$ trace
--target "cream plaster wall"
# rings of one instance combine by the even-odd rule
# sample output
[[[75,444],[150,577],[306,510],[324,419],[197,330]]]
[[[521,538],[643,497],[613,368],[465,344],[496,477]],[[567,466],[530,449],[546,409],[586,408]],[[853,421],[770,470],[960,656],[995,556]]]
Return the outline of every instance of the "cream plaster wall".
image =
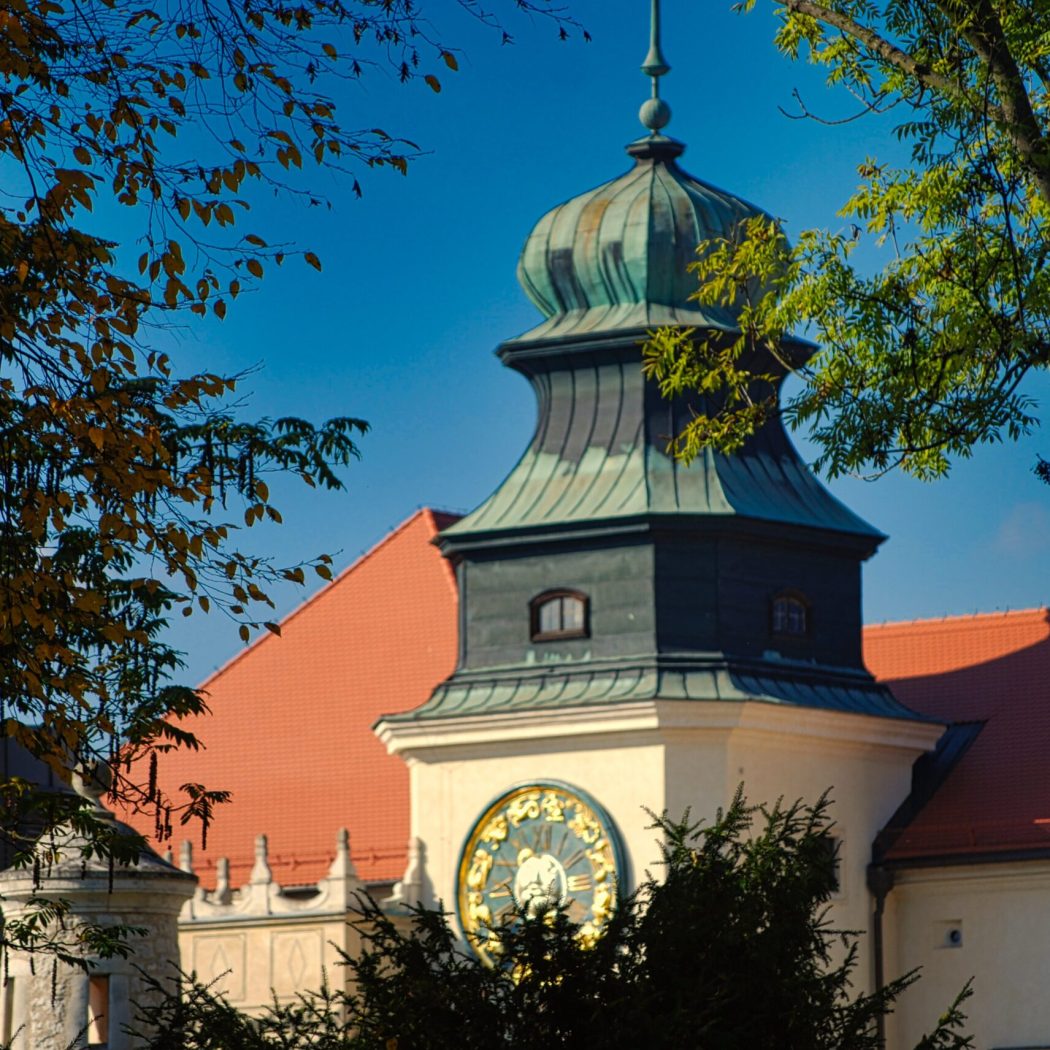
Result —
[[[594,796],[610,814],[623,838],[629,865],[629,889],[635,888],[647,869],[658,875],[659,852],[645,807],[677,817],[689,808],[694,818],[709,818],[729,801],[741,781],[752,802],[817,798],[830,787],[836,795],[834,814],[844,836],[843,892],[835,901],[833,919],[848,928],[868,929],[871,907],[864,876],[873,837],[910,790],[911,767],[918,755],[933,747],[943,727],[829,712],[805,711],[761,704],[650,702],[593,709],[452,720],[440,725],[382,724],[377,729],[391,751],[402,754],[411,767],[412,831],[425,845],[428,887],[422,899],[454,905],[459,856],[465,836],[490,800],[522,781],[561,780]],[[862,950],[858,984],[869,985],[870,952]]]
[[[359,947],[359,936],[347,923],[345,913],[321,917],[298,918],[282,915],[263,920],[239,918],[213,923],[184,923],[180,926],[179,943],[183,968],[196,974],[200,981],[210,984],[227,996],[231,1004],[249,1013],[257,1013],[271,1005],[275,994],[282,1001],[293,1000],[297,994],[319,989],[325,974],[332,987],[345,987],[348,971],[340,965],[339,948],[351,954]]]
[[[432,902],[442,901],[447,909],[455,908],[457,867],[465,837],[483,810],[494,798],[518,782],[550,780],[563,781],[592,795],[607,811],[622,836],[632,888],[637,884],[638,876],[659,859],[653,832],[647,828],[652,821],[642,806],[661,812],[665,804],[662,747],[651,743],[598,747],[586,741],[539,751],[521,741],[512,746],[494,744],[489,755],[436,762],[410,760],[413,833],[423,841]]]
[[[729,747],[727,791],[731,792],[742,782],[750,802],[771,804],[781,797],[787,804],[799,799],[814,803],[825,791],[829,792],[836,835],[839,839],[839,870],[840,890],[831,903],[830,921],[839,928],[862,931],[855,978],[857,988],[873,988],[873,954],[869,934],[874,903],[865,883],[874,838],[910,791],[912,765],[921,752],[907,747],[889,746],[874,734],[874,725],[855,726],[855,736],[807,734],[804,716],[793,732],[741,729],[732,735]]]
[[[903,996],[888,1028],[888,1050],[909,1050],[972,976],[975,992],[964,1008],[977,1050],[1050,1047],[1050,860],[1021,862],[948,867],[898,872],[897,883],[887,899],[887,977],[922,967],[921,981]],[[947,935],[951,929],[961,930],[961,944],[952,947]]]

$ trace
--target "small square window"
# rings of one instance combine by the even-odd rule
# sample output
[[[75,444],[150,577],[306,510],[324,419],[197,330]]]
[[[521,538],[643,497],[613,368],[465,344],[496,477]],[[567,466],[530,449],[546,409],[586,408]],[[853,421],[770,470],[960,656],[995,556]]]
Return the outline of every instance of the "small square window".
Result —
[[[800,595],[794,594],[779,594],[773,598],[771,606],[771,631],[776,635],[794,637],[805,637],[810,630],[808,602]]]
[[[530,634],[533,641],[589,637],[589,604],[587,596],[575,591],[546,591],[532,600],[530,604]]]

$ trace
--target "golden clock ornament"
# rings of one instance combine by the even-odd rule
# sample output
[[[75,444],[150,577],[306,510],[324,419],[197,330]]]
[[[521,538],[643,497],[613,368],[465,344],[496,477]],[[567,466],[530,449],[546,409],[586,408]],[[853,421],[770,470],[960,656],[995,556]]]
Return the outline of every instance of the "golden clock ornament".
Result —
[[[459,919],[465,935],[483,959],[491,963],[499,951],[499,928],[519,914],[536,918],[560,906],[579,927],[579,938],[586,944],[597,939],[616,910],[618,893],[624,878],[623,850],[614,825],[601,806],[580,791],[558,782],[539,782],[515,787],[496,799],[479,817],[466,839],[459,864],[457,895]]]

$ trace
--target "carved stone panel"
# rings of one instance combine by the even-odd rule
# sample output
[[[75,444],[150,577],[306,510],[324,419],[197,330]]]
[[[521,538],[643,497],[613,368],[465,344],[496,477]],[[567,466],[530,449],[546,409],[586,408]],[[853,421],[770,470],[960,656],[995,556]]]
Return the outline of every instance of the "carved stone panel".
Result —
[[[272,986],[278,997],[291,997],[299,992],[320,987],[322,980],[323,952],[323,931],[319,928],[310,927],[273,933],[271,942]]]
[[[213,990],[218,994],[222,994],[235,1004],[245,999],[245,935],[228,933],[199,935],[193,939],[192,956],[192,967],[201,983],[209,985],[214,981]]]

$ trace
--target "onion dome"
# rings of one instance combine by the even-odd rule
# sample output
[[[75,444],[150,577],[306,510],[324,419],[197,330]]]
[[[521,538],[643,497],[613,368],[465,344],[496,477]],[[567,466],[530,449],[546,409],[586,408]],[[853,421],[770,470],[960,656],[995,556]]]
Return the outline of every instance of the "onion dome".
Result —
[[[518,265],[518,278],[529,297],[548,319],[527,334],[528,339],[668,324],[735,329],[737,312],[732,308],[707,307],[689,299],[697,287],[695,275],[688,270],[702,241],[734,235],[743,220],[766,214],[754,205],[689,175],[676,163],[685,145],[656,133],[626,147],[636,164],[629,172],[552,209],[538,222],[525,243]]]
[[[551,210],[537,224],[525,243],[518,265],[518,280],[547,320],[521,338],[547,338],[671,324],[736,329],[737,309],[702,306],[691,299],[698,283],[687,267],[696,260],[698,246],[706,240],[735,237],[742,221],[767,214],[743,200],[687,174],[676,163],[685,145],[662,134],[671,117],[671,107],[660,96],[659,80],[671,70],[660,45],[660,0],[651,0],[650,47],[640,70],[651,80],[651,96],[640,106],[639,119],[650,134],[626,147],[636,164],[629,172]]]

